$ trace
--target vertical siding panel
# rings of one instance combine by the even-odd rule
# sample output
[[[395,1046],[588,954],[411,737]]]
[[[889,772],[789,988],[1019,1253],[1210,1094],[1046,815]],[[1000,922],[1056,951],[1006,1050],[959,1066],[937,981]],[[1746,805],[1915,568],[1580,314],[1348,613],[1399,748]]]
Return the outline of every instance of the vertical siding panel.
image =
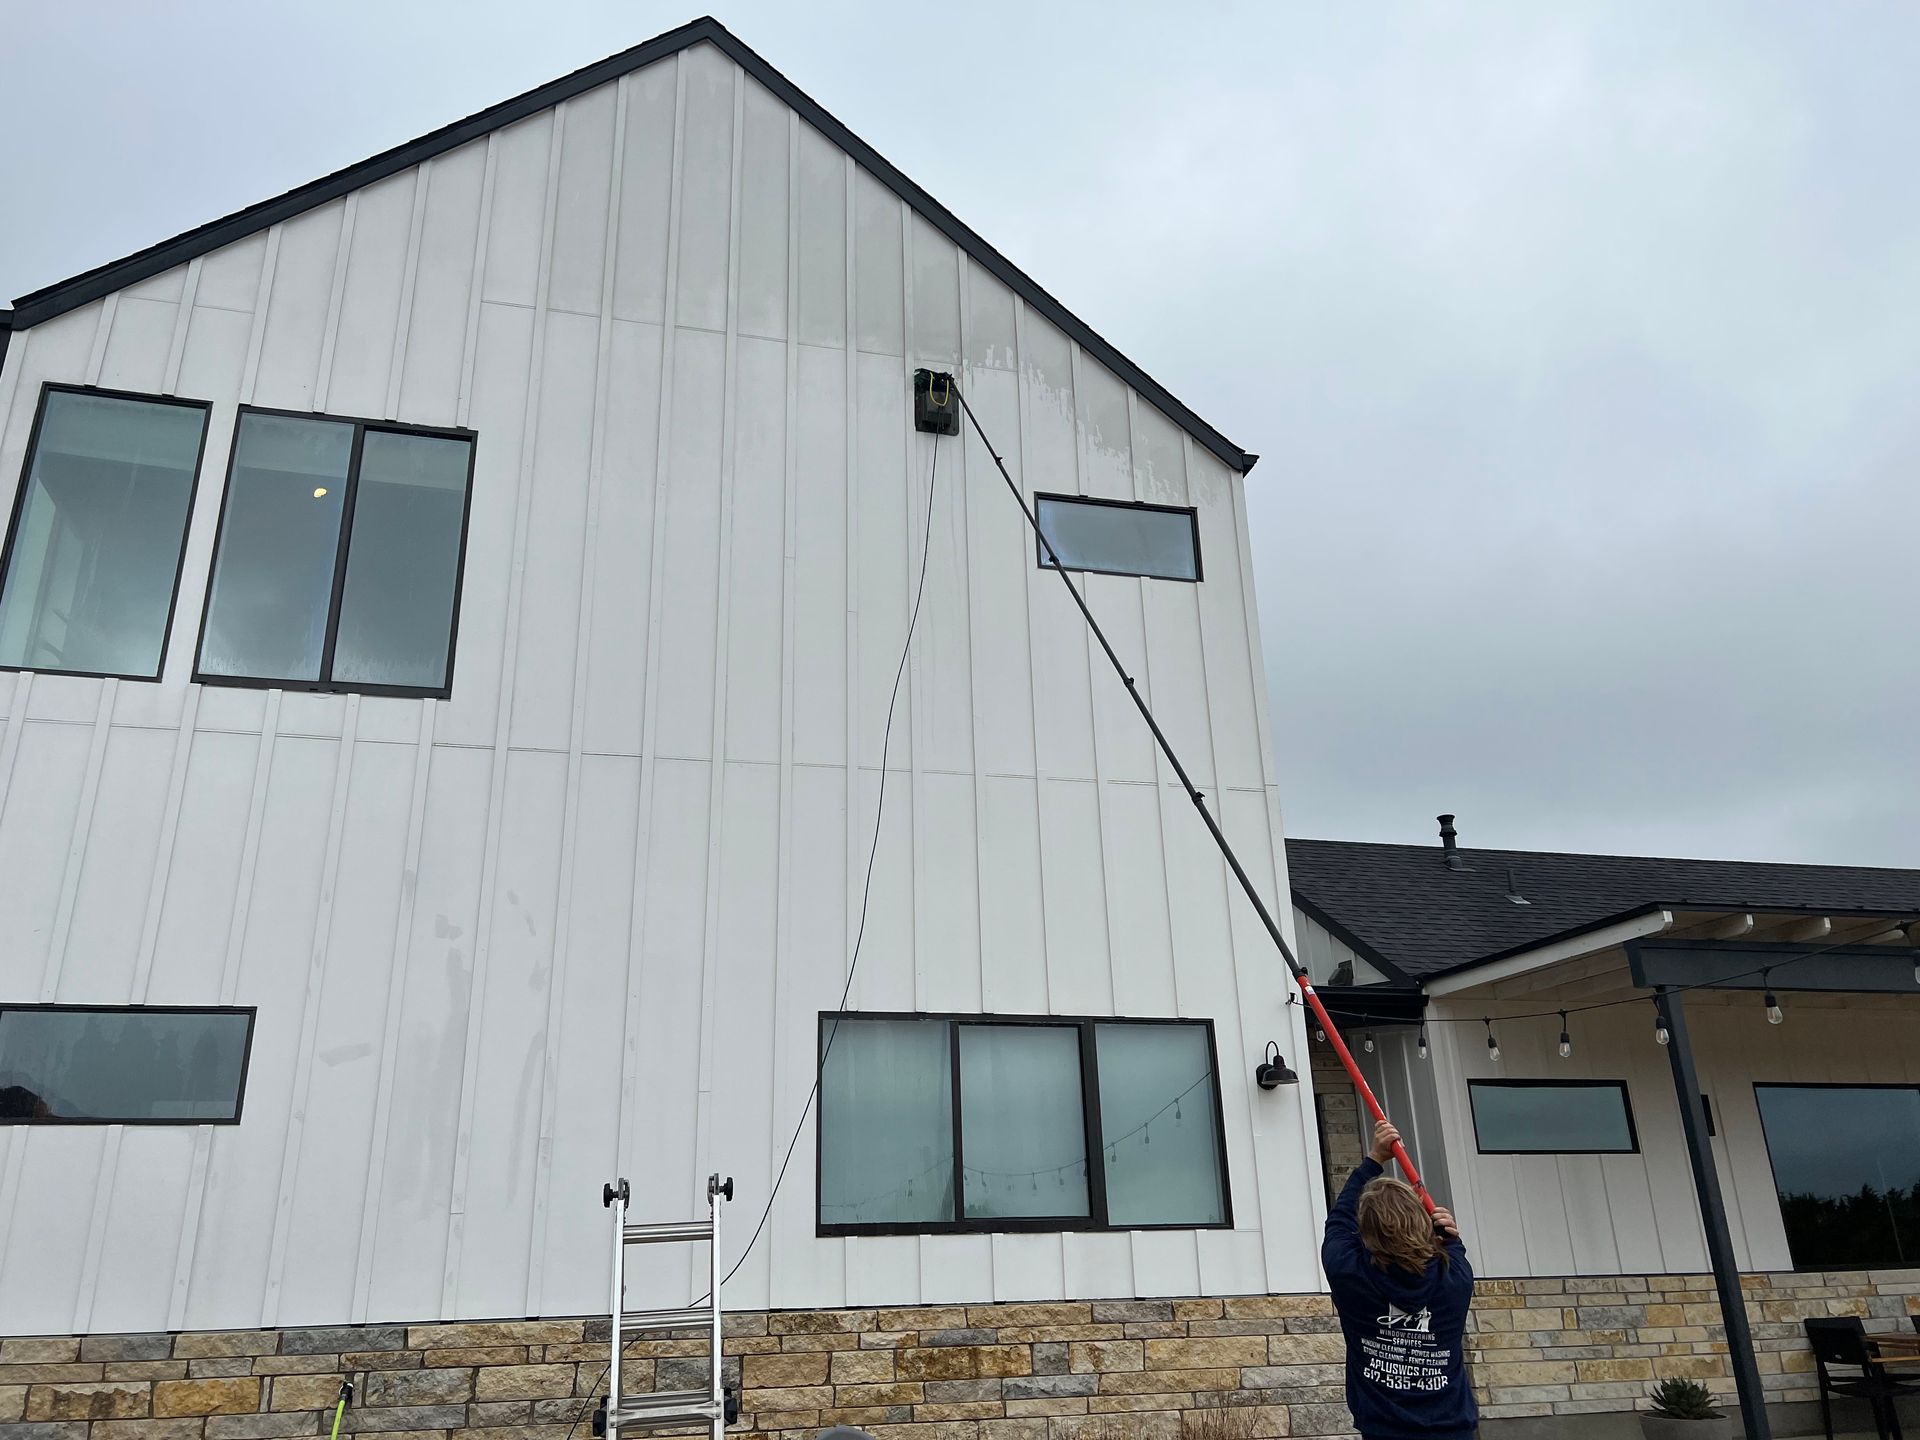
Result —
[[[170,837],[162,833],[171,790],[171,759],[181,747],[163,729],[102,725],[106,735],[92,818],[83,850],[76,858],[72,909],[63,947],[65,976],[58,986],[60,997],[79,1003],[116,1003],[136,996],[142,987],[140,969],[144,918],[141,907],[127,902],[143,871],[149,874]]]
[[[176,393],[189,330],[203,269],[203,258],[197,257],[188,264],[181,298],[176,313],[163,375],[161,393],[171,395]]]
[[[678,278],[675,315],[679,324],[718,333],[727,326],[730,303],[732,200],[735,149],[736,67],[713,47],[700,46],[682,53],[680,61],[685,77],[683,162],[680,171]]]
[[[506,131],[496,192],[511,203],[493,210],[485,283],[506,301],[520,294],[520,260],[530,215],[537,215],[531,351],[518,388],[524,397],[509,575],[496,696],[487,825],[465,1042],[441,1299],[442,1313],[455,1311],[464,1298],[510,1293],[498,1281],[500,1252],[482,1249],[482,1274],[497,1277],[489,1288],[481,1276],[467,1277],[463,1250],[475,1136],[474,1119],[489,999],[488,980],[499,905],[497,890],[508,791],[515,772],[509,746],[540,413],[556,181],[566,112],[551,112],[538,130],[531,121]],[[533,142],[536,138],[545,144],[545,184],[535,191]],[[485,1211],[481,1223],[496,1219],[497,1212]],[[537,207],[525,208],[535,193],[541,198]]]
[[[278,247],[272,254],[270,288],[263,284],[262,308],[267,312],[256,366],[250,366],[250,393],[242,401],[296,410],[315,408],[321,403],[318,382],[320,359],[334,314],[332,298],[337,256],[342,246],[346,201],[326,205],[277,226]]]
[[[71,823],[59,895],[52,923],[39,997],[43,1004],[59,998],[68,942],[87,846],[97,804],[100,781],[111,731],[113,700],[119,681],[110,679],[98,682],[98,697],[86,764],[77,805]]]
[[[355,1248],[355,1264],[350,1313],[355,1324],[367,1322],[380,1215],[380,1202],[386,1186],[386,1167],[405,995],[405,980],[412,967],[412,946],[432,760],[436,703],[423,699],[418,708],[419,727],[411,761],[410,790],[399,891],[384,987],[376,980],[369,993],[384,993],[372,1114],[365,1151],[365,1176]]]
[[[627,926],[626,987],[622,1026],[621,1084],[612,1165],[621,1173],[638,1150],[650,1111],[642,1112],[639,1100],[643,1064],[651,1053],[643,1049],[653,994],[644,981],[652,907],[641,902],[653,877],[652,835],[659,766],[657,728],[668,490],[664,475],[670,454],[677,329],[674,301],[677,291],[678,240],[686,90],[683,55],[674,61],[671,138],[660,293],[663,307],[659,338],[659,384],[654,435],[652,515],[649,530],[647,634],[644,656],[645,676],[641,694],[641,760]],[[636,113],[654,114],[658,107],[657,91],[643,91],[636,99],[649,99]],[[632,277],[639,296],[650,292],[645,276]],[[616,308],[618,297],[624,265],[616,277]],[[636,158],[649,153],[635,146]]]
[[[311,1077],[318,1035],[354,758],[356,729],[361,697],[347,696],[343,729],[335,754],[332,795],[319,877],[319,889],[305,971],[305,989],[299,1005],[300,1028],[289,1104],[284,1132],[265,1290],[261,1304],[262,1326],[278,1324],[288,1245],[293,1227],[293,1214],[306,1119],[312,1107]]]
[[[619,215],[619,197],[609,178],[618,176],[618,149],[624,138],[623,81],[598,87],[566,103],[565,141],[560,163],[548,304],[552,309],[591,315],[610,315],[603,292],[609,269],[605,258],[614,252],[612,223]]]
[[[594,301],[598,313],[585,471],[587,492],[581,567],[577,583],[571,702],[568,714],[567,764],[552,966],[539,1086],[541,1106],[536,1154],[525,1313],[542,1314],[558,1099],[567,974],[570,967],[587,703],[587,664],[593,624],[594,584],[598,566],[599,518],[604,477],[613,329],[611,295],[613,272],[601,259],[613,253],[617,240],[626,100],[625,84],[602,89],[609,112],[604,148],[596,124],[584,156],[570,146],[562,155],[562,211],[580,207],[599,219],[603,232],[595,242],[589,267],[580,241],[572,242],[573,268],[591,268],[599,292]],[[588,161],[595,156],[605,156],[596,170]]]
[[[201,271],[196,289],[186,303],[200,307],[250,314],[258,307],[264,259],[268,246],[268,232],[259,232],[220,248],[199,259]]]
[[[342,287],[324,378],[325,409],[351,416],[381,416],[396,377],[393,361],[406,325],[404,305],[415,218],[428,177],[425,167],[416,167],[359,191],[341,275]]]
[[[415,310],[422,239],[434,170],[433,162],[429,159],[416,169],[411,193],[402,268],[402,278],[386,371],[386,382],[382,408],[376,413],[384,418],[397,419]]]
[[[675,289],[673,238],[677,233],[678,203],[675,177],[679,167],[681,62],[678,58],[636,72],[626,80],[630,90],[627,111],[620,223],[611,261],[614,270],[613,313],[616,318],[660,324],[668,318],[667,296]]]
[[[141,922],[141,929],[129,997],[136,1004],[147,1002],[171,874],[172,859],[176,851],[194,740],[201,687],[189,686],[186,692],[168,771],[168,783]]]
[[[428,424],[459,424],[464,364],[469,352],[470,303],[477,294],[475,268],[479,234],[483,228],[482,199],[489,167],[487,142],[477,141],[432,161],[423,179],[418,221],[417,252],[410,266],[414,277],[403,331],[404,347],[394,359],[390,381],[393,415]],[[489,445],[491,435],[482,435],[480,446]]]

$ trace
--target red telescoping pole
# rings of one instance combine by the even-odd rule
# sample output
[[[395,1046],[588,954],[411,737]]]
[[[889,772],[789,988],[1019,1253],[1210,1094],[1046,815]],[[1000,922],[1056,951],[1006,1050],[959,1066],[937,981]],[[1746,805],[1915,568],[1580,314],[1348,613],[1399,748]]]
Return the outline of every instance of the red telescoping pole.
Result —
[[[1366,1107],[1376,1121],[1388,1120],[1384,1110],[1360,1071],[1337,1027],[1330,1017],[1307,975],[1295,968],[1293,975],[1305,1002],[1313,1012]],[[1430,1215],[1436,1209],[1435,1203],[1424,1185],[1403,1144],[1396,1139],[1393,1149],[1394,1158]]]

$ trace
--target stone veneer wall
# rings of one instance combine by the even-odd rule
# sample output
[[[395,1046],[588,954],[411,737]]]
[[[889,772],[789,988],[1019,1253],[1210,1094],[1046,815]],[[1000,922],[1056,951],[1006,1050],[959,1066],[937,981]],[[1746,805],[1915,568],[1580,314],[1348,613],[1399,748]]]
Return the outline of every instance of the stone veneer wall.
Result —
[[[1343,1345],[1325,1295],[1286,1295],[1239,1298],[986,1305],[737,1314],[727,1318],[729,1368],[745,1385],[741,1433],[791,1437],[839,1422],[875,1429],[883,1440],[1176,1440],[1199,1410],[1244,1407],[1243,1437],[1340,1435],[1351,1423],[1342,1399]],[[343,1373],[358,1385],[342,1429],[391,1440],[564,1440],[604,1376],[605,1319],[7,1339],[0,1342],[0,1440],[263,1440],[325,1434]],[[1688,1376],[1731,1394],[1724,1340],[1708,1276],[1482,1280],[1469,1336],[1469,1358],[1487,1420],[1633,1410],[1655,1377]],[[1799,1320],[1810,1315],[1855,1314],[1896,1327],[1920,1308],[1920,1271],[1749,1276],[1749,1305],[1769,1398],[1790,1402],[1814,1397]],[[696,1388],[706,1382],[701,1339],[665,1338],[633,1342],[626,1370],[632,1390]]]

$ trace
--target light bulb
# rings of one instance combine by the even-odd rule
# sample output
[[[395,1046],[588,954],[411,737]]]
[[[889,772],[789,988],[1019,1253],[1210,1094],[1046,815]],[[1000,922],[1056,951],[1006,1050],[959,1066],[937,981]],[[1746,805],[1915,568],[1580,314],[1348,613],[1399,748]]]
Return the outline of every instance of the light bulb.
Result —
[[[1423,1027],[1419,1033],[1417,1048],[1418,1058],[1423,1061],[1428,1060],[1429,1050],[1426,1032]]]
[[[1783,1023],[1784,1019],[1784,1014],[1774,993],[1769,990],[1765,995],[1766,1014],[1769,1023],[1776,1025]]]
[[[1916,959],[1914,967],[1914,977],[1916,985],[1920,985],[1920,959]]]
[[[327,487],[316,487],[313,492],[313,498],[317,499],[324,498],[328,493]]]
[[[1375,1041],[1372,1033],[1368,1032],[1364,1037],[1363,1044],[1363,1048],[1366,1053],[1373,1053],[1375,1049]]]
[[[1666,1046],[1670,1041],[1670,1034],[1665,1015],[1661,1014],[1657,1017],[1654,1037],[1659,1045]]]
[[[1560,1057],[1564,1059],[1572,1057],[1572,1044],[1567,1031],[1562,1031],[1560,1035],[1558,1049]]]
[[[1325,1043],[1327,1037],[1323,1028],[1317,1026],[1314,1033],[1314,1038],[1317,1043]]]
[[[1486,1042],[1491,1060],[1496,1061],[1501,1060],[1501,1051],[1489,1021],[1487,1025],[1487,1037]]]

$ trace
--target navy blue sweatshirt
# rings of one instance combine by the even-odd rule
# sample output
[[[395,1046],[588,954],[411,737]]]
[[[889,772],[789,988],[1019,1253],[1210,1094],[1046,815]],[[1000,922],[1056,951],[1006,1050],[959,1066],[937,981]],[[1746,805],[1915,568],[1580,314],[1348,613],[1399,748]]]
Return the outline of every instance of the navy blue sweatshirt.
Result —
[[[1355,1170],[1329,1213],[1322,1256],[1347,1347],[1347,1402],[1364,1440],[1470,1440],[1479,1416],[1463,1364],[1462,1339],[1473,1290],[1473,1275],[1461,1240],[1447,1242],[1448,1264],[1435,1257],[1418,1277],[1397,1266],[1377,1267],[1360,1239],[1356,1209],[1362,1188],[1384,1170],[1370,1156]]]

